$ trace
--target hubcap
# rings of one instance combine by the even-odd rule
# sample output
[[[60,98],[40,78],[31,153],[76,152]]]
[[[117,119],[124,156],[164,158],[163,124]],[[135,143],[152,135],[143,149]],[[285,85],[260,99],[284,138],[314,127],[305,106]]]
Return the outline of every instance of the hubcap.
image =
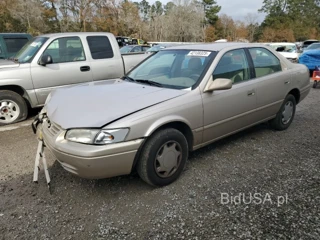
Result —
[[[10,123],[16,120],[18,117],[20,113],[20,109],[18,105],[14,102],[10,100],[1,100],[0,103],[0,123]]]
[[[155,169],[158,176],[162,178],[166,178],[172,176],[177,170],[180,165],[182,156],[181,148],[180,144],[174,141],[169,141],[162,145],[157,154],[156,157],[154,164]]]
[[[282,122],[283,124],[287,124],[291,120],[293,113],[293,103],[290,101],[285,104],[284,109],[282,113]]]

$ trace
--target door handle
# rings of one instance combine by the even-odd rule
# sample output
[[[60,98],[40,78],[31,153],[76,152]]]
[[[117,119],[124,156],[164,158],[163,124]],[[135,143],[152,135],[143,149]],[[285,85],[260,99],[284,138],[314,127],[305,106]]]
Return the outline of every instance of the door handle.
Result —
[[[80,69],[80,71],[85,72],[86,71],[90,71],[90,67],[88,66],[81,66]]]
[[[285,81],[284,84],[290,84],[290,81]]]
[[[247,96],[254,96],[255,94],[255,92],[253,91],[249,91],[247,94]]]

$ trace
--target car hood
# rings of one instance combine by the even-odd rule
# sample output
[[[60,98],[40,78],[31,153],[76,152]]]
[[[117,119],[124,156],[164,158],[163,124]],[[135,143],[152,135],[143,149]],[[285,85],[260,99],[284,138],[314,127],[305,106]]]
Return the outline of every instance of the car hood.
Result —
[[[51,93],[51,96],[45,106],[49,119],[64,129],[77,128],[100,128],[107,124],[130,114],[164,101],[177,97],[186,93],[186,91],[156,87],[119,80],[110,80],[103,83],[93,83],[67,88],[57,90]]]
[[[1,58],[0,63],[0,69],[7,68],[12,68],[19,67],[20,64],[18,63],[12,62],[14,61],[6,60],[2,60]]]

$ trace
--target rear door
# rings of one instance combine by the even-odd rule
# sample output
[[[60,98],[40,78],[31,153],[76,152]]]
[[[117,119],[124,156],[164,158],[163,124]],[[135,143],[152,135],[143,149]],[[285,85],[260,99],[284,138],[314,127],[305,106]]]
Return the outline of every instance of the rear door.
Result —
[[[38,64],[40,59],[34,59],[31,66],[31,74],[34,86],[39,104],[44,104],[45,101],[48,95],[52,90],[60,87],[64,87],[76,84],[84,83],[92,81],[92,75],[90,63],[87,59],[81,39],[77,36],[72,36],[70,37],[63,37],[52,40],[42,55],[49,55],[53,58],[53,63],[42,66]]]
[[[257,107],[259,110],[259,119],[261,120],[269,118],[277,113],[286,95],[289,91],[291,83],[291,76],[289,72],[284,70],[279,59],[271,52],[265,48],[258,48],[249,48],[248,51],[253,63],[255,75],[256,88],[257,100]]]
[[[121,57],[120,53],[119,48],[116,44],[116,41],[110,41],[109,37],[105,35],[92,35],[86,37],[87,42],[89,47],[90,56],[87,57],[90,58],[90,62],[92,69],[93,80],[98,81],[118,78],[124,75],[124,64]]]

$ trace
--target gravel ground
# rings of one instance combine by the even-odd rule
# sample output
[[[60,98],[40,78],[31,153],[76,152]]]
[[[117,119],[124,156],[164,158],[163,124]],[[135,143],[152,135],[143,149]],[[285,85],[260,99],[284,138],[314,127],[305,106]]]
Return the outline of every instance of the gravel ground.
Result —
[[[162,188],[152,188],[140,180],[137,174],[101,180],[87,180],[76,177],[65,171],[48,155],[52,180],[52,195],[47,188],[42,170],[39,184],[32,184],[33,163],[37,142],[29,127],[0,132],[0,239],[229,239],[320,239],[320,159],[319,155],[320,143],[320,89],[311,89],[309,96],[298,106],[295,118],[291,126],[287,131],[279,132],[273,131],[265,123],[225,139],[192,153],[185,171],[177,182]],[[244,199],[239,200],[239,194],[245,195]]]

